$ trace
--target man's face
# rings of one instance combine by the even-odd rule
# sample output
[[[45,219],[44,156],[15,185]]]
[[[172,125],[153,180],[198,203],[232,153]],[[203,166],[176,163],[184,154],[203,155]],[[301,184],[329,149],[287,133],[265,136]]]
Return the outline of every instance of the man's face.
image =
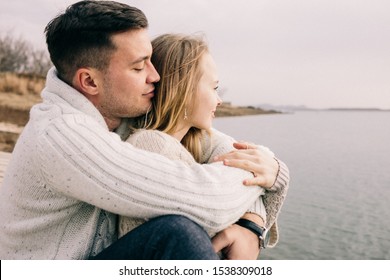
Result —
[[[120,33],[112,36],[112,40],[117,49],[112,55],[108,68],[102,72],[102,83],[99,93],[99,101],[96,105],[108,124],[115,128],[115,125],[119,125],[120,119],[126,117],[135,117],[146,113],[151,105],[151,100],[154,95],[154,85],[160,78],[151,62],[152,48],[150,40],[146,29],[139,29]]]

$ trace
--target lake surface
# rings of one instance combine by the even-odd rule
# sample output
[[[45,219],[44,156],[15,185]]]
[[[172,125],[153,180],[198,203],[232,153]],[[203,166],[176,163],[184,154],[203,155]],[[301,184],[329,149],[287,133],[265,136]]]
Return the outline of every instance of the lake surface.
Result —
[[[345,259],[344,260],[390,259],[390,112],[370,111],[303,111],[290,114],[280,114],[222,118],[216,118],[213,126],[239,140],[246,140],[267,146],[289,166],[291,178],[289,192],[279,218],[280,240],[276,248],[263,250],[260,259],[301,260]]]

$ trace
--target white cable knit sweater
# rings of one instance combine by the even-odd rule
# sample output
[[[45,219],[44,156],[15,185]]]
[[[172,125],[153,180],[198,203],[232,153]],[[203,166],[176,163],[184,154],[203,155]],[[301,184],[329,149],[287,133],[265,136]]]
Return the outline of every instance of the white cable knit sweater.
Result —
[[[208,230],[219,231],[235,221],[250,207],[259,196],[261,189],[245,187],[241,183],[249,174],[239,169],[225,167],[220,164],[188,165],[179,161],[172,161],[163,156],[138,149],[122,141],[118,135],[109,131],[103,117],[87,99],[74,89],[57,78],[56,72],[54,68],[49,71],[46,82],[46,87],[42,93],[43,103],[34,106],[30,113],[30,119],[19,138],[14,150],[0,190],[0,259],[85,259],[98,253],[117,239],[116,214],[138,218],[150,218],[166,214],[180,214],[190,218]],[[278,188],[287,189],[288,183],[285,177],[277,182]]]
[[[142,149],[163,155],[170,159],[183,161],[190,165],[197,163],[193,157],[177,139],[163,132],[156,130],[151,130],[139,129],[126,140],[134,146]],[[273,247],[277,244],[279,235],[277,225],[277,219],[286,196],[287,188],[280,188],[265,192],[264,188],[260,198],[255,201],[251,208],[248,209],[247,212],[254,212],[261,216],[265,222],[267,229],[270,229],[270,239],[268,247]],[[204,147],[201,162],[204,163],[211,163],[213,158],[217,155],[221,155],[230,152],[233,148],[234,139],[218,131],[213,130],[211,135],[205,134],[203,146]],[[145,219],[137,219],[119,216],[119,237],[120,237],[145,222]],[[268,152],[273,156],[275,155],[267,148],[263,146],[258,147]],[[283,169],[279,176],[280,177],[286,176],[287,171]],[[209,235],[212,236],[217,232],[212,231],[208,231]],[[206,147],[213,147],[212,142],[219,145],[214,145],[214,149],[209,149]],[[263,194],[266,204],[264,207],[263,198]],[[267,221],[268,213],[269,211],[269,217]]]
[[[182,144],[175,138],[163,132],[156,130],[138,130],[126,140],[134,146],[149,151],[163,155],[172,160],[179,160],[188,164],[188,165],[197,164],[194,158]],[[145,222],[145,219],[134,219],[134,218],[119,216],[119,237],[121,237],[128,232]],[[266,212],[261,198],[256,200],[253,206],[247,211],[258,213],[266,222]],[[217,233],[213,231],[208,232],[211,237]],[[206,154],[205,152],[202,157],[205,158]],[[263,188],[261,195],[265,192]]]

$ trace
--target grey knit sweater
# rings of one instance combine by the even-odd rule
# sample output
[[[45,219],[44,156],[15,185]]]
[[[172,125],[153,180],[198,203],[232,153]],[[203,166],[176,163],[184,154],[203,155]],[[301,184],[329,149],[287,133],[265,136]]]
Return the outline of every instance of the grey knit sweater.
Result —
[[[180,161],[174,161],[153,153],[135,148],[131,144],[123,142],[118,135],[109,131],[103,118],[96,108],[81,94],[57,78],[55,69],[51,69],[48,74],[45,88],[42,93],[43,102],[33,107],[30,113],[30,119],[19,138],[14,150],[0,190],[0,259],[85,259],[98,253],[117,239],[117,215],[129,216],[137,218],[150,218],[165,214],[180,214],[190,218],[206,229],[219,231],[235,221],[257,200],[262,189],[242,186],[241,182],[249,174],[239,169],[230,168],[217,164],[195,164],[190,166]],[[282,181],[279,188],[287,188],[288,182]]]

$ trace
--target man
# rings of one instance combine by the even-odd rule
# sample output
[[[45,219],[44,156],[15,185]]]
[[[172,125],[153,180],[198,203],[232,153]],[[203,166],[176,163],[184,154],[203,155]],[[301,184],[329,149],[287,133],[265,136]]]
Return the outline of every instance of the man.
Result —
[[[242,186],[242,180],[250,176],[248,172],[218,164],[188,166],[182,163],[140,150],[123,141],[113,132],[124,118],[136,117],[147,112],[154,94],[154,84],[160,79],[150,60],[152,50],[147,31],[148,21],[140,10],[120,3],[108,1],[82,1],[74,4],[47,25],[46,34],[48,47],[54,67],[47,75],[46,87],[42,93],[43,102],[32,108],[29,122],[18,140],[1,189],[0,204],[0,259],[217,259],[216,251],[224,250],[229,258],[253,258],[259,251],[259,239],[254,232],[262,226],[263,221],[254,213],[244,213],[255,206],[261,188]],[[220,160],[229,159],[229,165],[246,169],[257,176],[247,179],[247,185],[260,185],[265,188],[288,189],[288,171],[284,164],[263,153],[251,145],[248,150],[220,156]],[[116,218],[118,214],[151,220],[117,240]],[[244,218],[255,223],[250,226],[231,225],[244,214]],[[211,242],[203,229],[221,231]],[[245,253],[240,253],[239,247],[244,247]],[[237,149],[247,145],[237,144]]]

